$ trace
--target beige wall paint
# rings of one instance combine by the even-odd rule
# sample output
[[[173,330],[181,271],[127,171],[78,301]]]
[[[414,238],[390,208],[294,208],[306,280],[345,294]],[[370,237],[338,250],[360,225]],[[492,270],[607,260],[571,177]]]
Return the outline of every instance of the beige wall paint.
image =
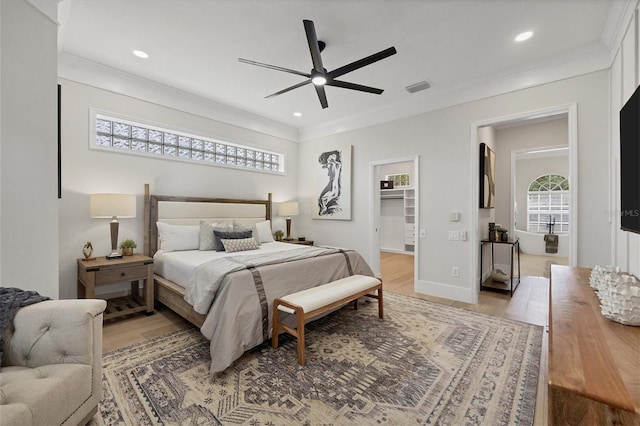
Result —
[[[470,208],[477,208],[477,200],[471,198],[471,176],[469,166],[472,157],[477,158],[477,152],[469,150],[471,123],[486,121],[494,118],[576,102],[578,114],[579,209],[585,211],[606,203],[608,195],[608,123],[609,75],[606,70],[489,98],[328,137],[302,144],[300,148],[300,169],[307,167],[313,162],[313,152],[320,148],[324,149],[345,144],[353,144],[353,220],[348,222],[330,221],[313,221],[303,211],[300,220],[307,234],[315,237],[318,242],[354,247],[369,257],[368,237],[370,230],[369,216],[367,211],[369,192],[368,162],[391,158],[420,154],[420,224],[427,232],[427,239],[420,239],[418,286],[422,291],[468,301],[477,288],[477,271],[472,271],[471,258],[473,251],[468,241],[448,241],[448,230],[464,230],[476,233],[477,225],[469,223]],[[578,217],[578,265],[586,266],[608,261],[609,245],[602,242],[609,239],[608,221],[602,216],[583,214]],[[310,192],[311,184],[301,173],[299,189],[302,205],[308,205],[315,195]],[[461,221],[456,223],[449,222],[449,211],[461,211]],[[460,277],[451,277],[452,266],[460,267]],[[395,144],[387,144],[387,140],[395,140]]]
[[[109,226],[106,220],[89,218],[89,194],[104,192],[135,194],[137,198],[137,218],[120,220],[119,240],[132,237],[139,243],[137,251],[142,252],[143,232],[143,185],[149,182],[153,194],[234,198],[253,198],[266,199],[268,193],[272,191],[274,203],[295,200],[298,190],[296,177],[298,173],[298,144],[213,120],[67,80],[60,80],[63,92],[63,197],[60,203],[60,255],[59,260],[61,297],[75,297],[76,258],[81,257],[81,250],[86,241],[92,241],[95,255],[106,255],[110,250]],[[171,129],[181,129],[193,134],[228,140],[286,154],[286,176],[122,154],[89,149],[90,133],[90,108],[116,113],[148,122],[159,123]],[[284,229],[284,218],[275,216],[278,209],[274,208],[274,229]],[[292,233],[299,235],[298,218],[292,221]],[[115,292],[112,287],[101,289],[105,292]]]
[[[0,84],[2,92],[0,112],[1,132],[0,159],[1,181],[0,266],[0,285],[32,290],[53,298],[59,298],[58,275],[57,123],[57,94],[56,81],[57,63],[56,52],[57,24],[25,0],[1,0],[0,5],[0,27],[2,46],[0,53]]]

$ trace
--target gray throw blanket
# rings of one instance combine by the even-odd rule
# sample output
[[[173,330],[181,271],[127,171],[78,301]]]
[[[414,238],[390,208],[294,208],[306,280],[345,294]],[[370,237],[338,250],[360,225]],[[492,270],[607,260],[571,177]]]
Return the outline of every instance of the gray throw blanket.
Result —
[[[34,291],[26,291],[18,288],[0,287],[0,366],[2,366],[4,339],[5,333],[10,326],[18,310],[22,307],[46,300],[50,300],[50,297],[42,296]]]

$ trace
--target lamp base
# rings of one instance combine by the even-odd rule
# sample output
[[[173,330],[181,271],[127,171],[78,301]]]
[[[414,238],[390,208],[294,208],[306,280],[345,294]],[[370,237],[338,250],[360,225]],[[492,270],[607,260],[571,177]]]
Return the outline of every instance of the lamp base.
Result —
[[[106,259],[109,260],[122,259],[123,256],[119,253],[115,252],[106,256]]]

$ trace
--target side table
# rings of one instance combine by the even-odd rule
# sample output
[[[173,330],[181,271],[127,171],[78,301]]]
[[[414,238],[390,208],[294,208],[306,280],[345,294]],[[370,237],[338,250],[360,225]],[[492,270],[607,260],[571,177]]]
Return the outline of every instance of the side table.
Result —
[[[284,239],[280,242],[290,243],[290,244],[309,245],[313,245],[314,241],[312,240],[304,240],[302,241],[298,239],[286,240]]]
[[[78,298],[95,298],[95,287],[128,281],[131,281],[131,296],[107,300],[107,307],[104,313],[105,320],[145,311],[148,316],[154,313],[154,297],[153,258],[140,254],[135,254],[131,256],[124,256],[120,259],[109,260],[104,257],[99,257],[93,260],[77,259],[77,284]],[[140,294],[138,280],[144,280],[142,296]]]
[[[512,296],[519,284],[521,279],[520,258],[521,250],[520,252],[519,238],[516,238],[505,241],[495,241],[483,239],[480,244],[480,290],[486,290],[502,292],[508,292]],[[499,244],[508,245],[510,250],[510,273],[508,286],[504,283],[496,283],[490,278],[483,282],[482,283],[483,253],[483,247],[486,243],[491,245],[491,264],[492,272],[495,268],[494,249],[494,245]],[[517,278],[514,274],[514,251],[517,255]]]

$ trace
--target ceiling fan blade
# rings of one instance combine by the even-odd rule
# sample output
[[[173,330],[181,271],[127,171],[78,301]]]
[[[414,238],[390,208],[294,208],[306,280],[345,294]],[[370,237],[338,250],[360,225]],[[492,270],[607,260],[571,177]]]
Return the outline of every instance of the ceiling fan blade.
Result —
[[[315,88],[319,99],[323,109],[327,108],[328,106],[325,90],[323,85],[314,85]]]
[[[241,58],[238,58],[239,62],[257,66],[285,72],[302,76],[310,78],[310,74],[273,65],[258,62]]]
[[[287,92],[292,90],[303,86],[310,83],[312,81],[309,79],[302,82],[284,89],[282,90],[267,96],[264,98],[271,98]]]
[[[335,78],[381,60],[393,55],[397,53],[395,47],[391,47],[384,50],[346,65],[327,73],[329,79]]]
[[[322,62],[321,54],[313,21],[307,20],[303,20],[306,35],[310,52],[314,68],[318,72],[324,74],[324,68]]]
[[[365,92],[376,94],[381,94],[385,90],[352,83],[336,80],[329,80],[326,85],[337,87],[354,90]]]

